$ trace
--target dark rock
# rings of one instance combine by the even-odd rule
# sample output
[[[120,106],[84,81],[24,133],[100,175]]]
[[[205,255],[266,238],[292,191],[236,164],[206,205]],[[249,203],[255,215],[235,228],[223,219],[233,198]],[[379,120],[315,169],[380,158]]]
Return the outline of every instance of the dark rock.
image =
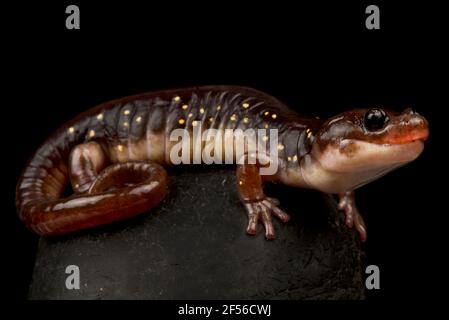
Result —
[[[314,191],[295,189],[280,185],[271,185],[266,188],[266,193],[281,199],[281,205],[292,217],[286,225],[275,220],[276,240],[265,241],[262,224],[256,237],[246,236],[245,231],[247,217],[236,193],[234,171],[227,168],[211,168],[203,170],[196,169],[171,172],[170,192],[161,205],[150,212],[129,220],[63,237],[40,240],[29,298],[37,299],[273,299],[364,299],[362,271],[362,251],[355,231],[344,227],[342,213],[337,213],[335,199]],[[65,286],[66,277],[65,270],[68,265],[76,265],[80,268],[81,289],[68,291]]]

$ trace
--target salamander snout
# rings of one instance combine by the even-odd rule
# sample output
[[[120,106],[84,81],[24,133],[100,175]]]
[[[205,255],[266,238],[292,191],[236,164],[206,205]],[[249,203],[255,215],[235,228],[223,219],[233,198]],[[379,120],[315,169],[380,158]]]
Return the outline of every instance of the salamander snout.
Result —
[[[397,138],[397,143],[405,143],[414,141],[419,140],[424,141],[428,139],[429,133],[429,126],[427,120],[422,116],[415,110],[411,108],[406,108],[397,118],[394,122],[395,124],[392,129],[392,133],[396,130],[396,134],[392,134],[392,136]]]
[[[404,110],[403,113],[403,114],[407,114],[412,115],[418,114],[416,110],[417,109],[412,108],[408,108]]]

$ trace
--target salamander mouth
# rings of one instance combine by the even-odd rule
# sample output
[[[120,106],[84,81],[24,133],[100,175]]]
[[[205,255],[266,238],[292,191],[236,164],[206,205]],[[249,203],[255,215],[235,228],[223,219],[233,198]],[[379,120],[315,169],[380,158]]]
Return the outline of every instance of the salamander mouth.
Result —
[[[320,152],[315,152],[315,158],[321,163],[322,167],[329,171],[336,172],[355,172],[375,170],[377,168],[381,168],[392,167],[412,161],[420,155],[424,148],[424,143],[422,139],[410,139],[408,142],[387,144],[388,143],[376,143],[357,140],[346,140],[341,144],[339,148],[328,148]]]
[[[427,129],[423,129],[421,130],[415,130],[406,134],[394,135],[389,135],[385,137],[384,137],[378,141],[372,141],[372,143],[380,145],[390,146],[399,145],[403,145],[413,143],[418,141],[424,143],[428,138],[429,134],[429,130]]]
[[[385,147],[387,147],[391,149],[397,149],[398,151],[416,153],[414,152],[420,153],[424,147],[424,140],[420,139],[413,139],[415,140],[405,141],[401,143],[387,144],[385,144]]]

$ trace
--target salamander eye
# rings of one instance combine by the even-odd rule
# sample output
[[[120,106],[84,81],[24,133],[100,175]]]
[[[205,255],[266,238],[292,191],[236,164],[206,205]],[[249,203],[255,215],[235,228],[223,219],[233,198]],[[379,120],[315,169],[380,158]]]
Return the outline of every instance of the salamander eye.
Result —
[[[382,129],[387,123],[389,121],[389,117],[387,115],[382,109],[374,108],[366,112],[364,118],[364,125],[366,129],[370,131],[374,131]]]

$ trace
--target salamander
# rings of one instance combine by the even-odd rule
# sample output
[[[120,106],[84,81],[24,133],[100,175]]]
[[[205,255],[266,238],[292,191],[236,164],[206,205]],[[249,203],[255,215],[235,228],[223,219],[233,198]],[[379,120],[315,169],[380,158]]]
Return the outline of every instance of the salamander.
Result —
[[[170,135],[177,129],[191,134],[195,128],[213,129],[217,132],[254,129],[276,133],[276,137],[266,134],[261,141],[277,138],[277,144],[263,152],[251,153],[246,149],[239,161],[235,155],[237,190],[248,216],[246,232],[255,236],[258,223],[263,223],[266,239],[275,238],[272,215],[286,223],[290,216],[279,208],[279,201],[265,195],[263,189],[264,182],[273,181],[300,188],[309,188],[337,195],[339,199],[338,208],[344,212],[346,226],[356,228],[363,242],[366,238],[366,226],[355,204],[354,190],[417,158],[423,150],[429,131],[426,119],[410,108],[400,113],[377,108],[350,110],[325,120],[303,117],[272,96],[254,89],[235,86],[206,86],[145,93],[107,102],[81,114],[55,131],[35,153],[20,176],[16,189],[16,203],[18,215],[27,227],[42,236],[60,235],[124,219],[147,211],[155,206],[164,198],[168,188],[166,166],[178,164],[173,158],[173,150],[177,145]],[[208,143],[200,139],[189,141],[189,153],[194,149],[205,150]],[[221,136],[221,148],[236,141]],[[268,174],[261,174],[272,163],[276,163],[276,170]],[[61,196],[69,183],[74,193],[67,197]],[[220,154],[217,146],[212,153]]]

